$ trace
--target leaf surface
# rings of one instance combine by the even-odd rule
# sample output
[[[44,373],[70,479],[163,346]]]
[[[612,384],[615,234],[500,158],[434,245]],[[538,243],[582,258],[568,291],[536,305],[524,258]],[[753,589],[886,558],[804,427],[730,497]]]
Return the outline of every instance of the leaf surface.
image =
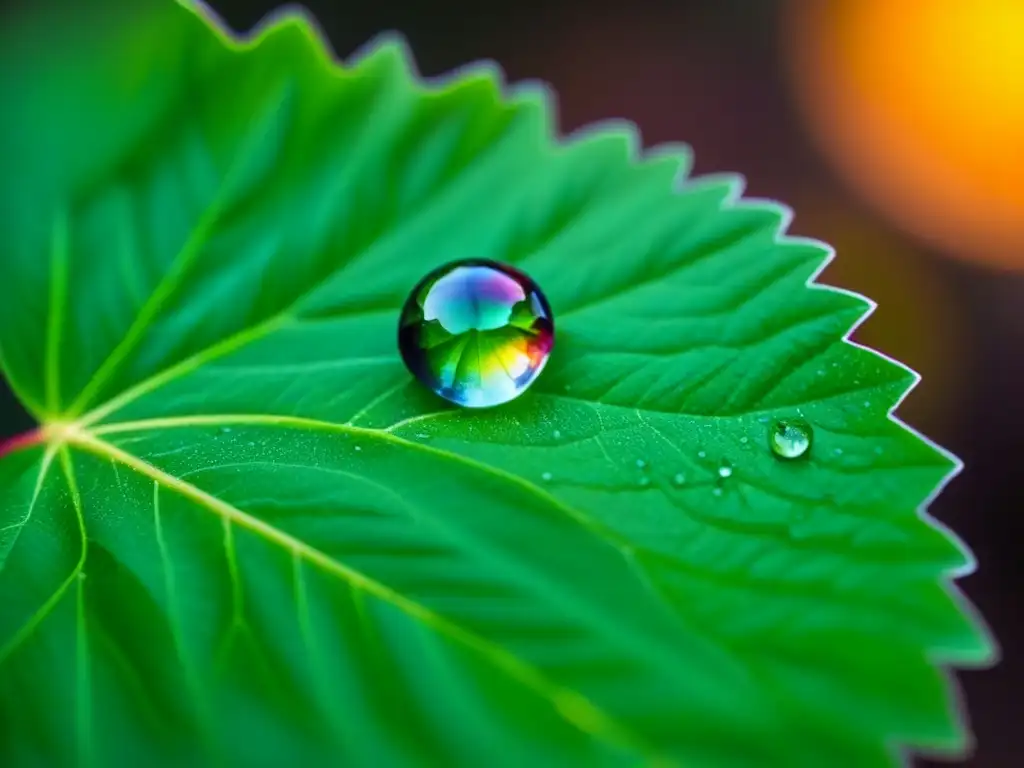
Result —
[[[916,381],[907,369],[844,339],[871,308],[865,299],[812,283],[831,253],[821,244],[783,236],[789,213],[776,204],[742,201],[738,178],[689,179],[685,148],[641,153],[632,126],[609,126],[557,140],[543,89],[504,86],[493,66],[479,65],[441,82],[420,79],[398,40],[382,39],[346,65],[333,63],[305,17],[283,14],[245,42],[229,38],[197,8],[143,3],[131,12],[96,16],[42,59],[15,41],[4,49],[0,96],[15,117],[3,123],[3,281],[13,299],[0,306],[0,350],[7,379],[42,424],[37,443],[0,458],[0,764],[14,765],[338,764],[751,765],[891,764],[895,746],[960,752],[968,740],[944,666],[987,662],[992,641],[946,578],[973,565],[964,547],[918,510],[957,469],[957,461],[888,415]],[[499,409],[475,413],[446,407],[410,379],[395,349],[397,314],[407,292],[424,273],[448,260],[482,256],[516,264],[540,283],[554,308],[558,341],[547,371],[524,397]],[[805,460],[781,462],[766,447],[770,421],[799,415],[814,426],[814,446]]]

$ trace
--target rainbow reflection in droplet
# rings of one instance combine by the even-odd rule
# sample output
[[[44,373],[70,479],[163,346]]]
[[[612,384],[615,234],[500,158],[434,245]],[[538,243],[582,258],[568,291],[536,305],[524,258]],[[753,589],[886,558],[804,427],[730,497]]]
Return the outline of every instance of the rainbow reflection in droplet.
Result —
[[[554,344],[554,326],[551,310],[541,290],[528,276],[509,266],[485,259],[471,259],[452,262],[431,272],[413,289],[402,310],[398,332],[400,353],[406,365],[418,380],[441,397],[459,405],[472,408],[490,407],[511,401],[524,392],[540,374]]]

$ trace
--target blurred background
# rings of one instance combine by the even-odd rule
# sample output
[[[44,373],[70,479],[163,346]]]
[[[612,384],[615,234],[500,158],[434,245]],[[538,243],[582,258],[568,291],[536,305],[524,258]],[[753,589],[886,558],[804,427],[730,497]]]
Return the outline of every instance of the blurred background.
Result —
[[[925,378],[898,411],[905,421],[963,457],[967,467],[932,507],[933,515],[959,533],[976,553],[981,568],[960,584],[992,625],[1005,656],[997,668],[960,675],[978,747],[965,766],[1024,766],[1024,306],[1024,0],[570,0],[481,2],[306,0],[341,58],[384,30],[399,30],[408,38],[423,74],[434,75],[482,57],[499,61],[511,81],[540,78],[555,86],[565,132],[600,119],[629,118],[640,126],[646,145],[682,140],[694,147],[697,173],[736,171],[747,175],[749,196],[777,198],[796,209],[791,233],[825,239],[839,252],[821,281],[862,292],[881,305],[854,338],[909,364]],[[269,0],[213,0],[212,4],[235,30],[248,30],[279,3]],[[0,392],[0,439],[32,426],[4,386]]]

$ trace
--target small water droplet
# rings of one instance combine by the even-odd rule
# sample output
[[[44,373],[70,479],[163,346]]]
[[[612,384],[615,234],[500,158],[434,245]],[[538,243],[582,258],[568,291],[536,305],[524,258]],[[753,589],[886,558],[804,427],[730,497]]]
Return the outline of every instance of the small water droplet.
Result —
[[[727,478],[731,476],[733,472],[732,466],[728,462],[723,460],[722,464],[719,468],[718,473],[721,478]]]
[[[551,481],[553,476],[552,477],[552,473],[548,472],[544,472],[541,476],[542,480],[546,482]]]
[[[717,496],[721,496],[723,492],[722,488],[717,486],[715,487],[714,487],[712,491],[713,495]]]
[[[697,452],[698,457],[702,459],[707,457],[706,456],[706,452],[702,450]]]
[[[818,369],[816,374],[820,377],[822,377],[826,375],[826,373],[824,369]]]
[[[416,437],[419,439],[427,439],[429,438],[429,434],[425,433],[416,433]]]
[[[639,479],[639,484],[644,487],[648,486],[650,483],[650,478],[645,476],[644,476]]]
[[[561,431],[557,429],[556,428],[553,432],[553,438],[557,440],[561,438]]]
[[[678,486],[684,485],[686,481],[685,475],[682,473],[676,473],[673,478],[673,482]]]
[[[769,421],[769,417],[765,416],[762,416],[758,418],[758,422],[763,424],[767,424]]]
[[[362,450],[361,446],[357,445],[353,447],[355,451],[360,451]]]
[[[221,427],[221,432],[225,434],[230,433],[232,428],[224,426],[226,427]]]
[[[784,459],[795,459],[805,455],[810,448],[813,438],[813,432],[811,426],[805,421],[801,419],[779,419],[772,424],[769,430],[769,445],[774,455]]]
[[[882,455],[883,453],[883,448],[880,446],[875,446],[873,450],[876,455]]]
[[[843,455],[843,449],[838,447],[834,449],[833,453],[838,456]]]
[[[871,406],[871,401],[867,400],[866,399],[863,403],[863,406],[866,408],[870,408]]]
[[[253,441],[249,441],[248,444],[249,447],[255,446],[255,442]]]
[[[647,466],[645,460],[641,459],[637,459],[636,461],[636,465],[639,469],[643,469]]]
[[[743,435],[740,439],[741,444],[747,444],[748,442],[748,437]]]

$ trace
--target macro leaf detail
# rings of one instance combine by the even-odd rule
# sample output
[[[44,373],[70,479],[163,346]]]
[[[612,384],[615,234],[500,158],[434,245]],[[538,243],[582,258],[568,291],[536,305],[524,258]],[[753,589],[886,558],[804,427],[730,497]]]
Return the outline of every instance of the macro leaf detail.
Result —
[[[41,427],[0,455],[0,765],[479,765],[755,765],[893,764],[898,748],[962,752],[969,740],[946,668],[990,662],[993,641],[948,579],[974,566],[967,549],[921,511],[959,462],[890,415],[917,379],[908,369],[846,339],[872,308],[866,299],[814,282],[832,253],[822,243],[785,236],[790,213],[777,203],[743,200],[738,177],[691,178],[685,147],[642,151],[634,126],[614,124],[559,138],[546,90],[505,84],[494,65],[477,65],[440,81],[419,77],[401,40],[387,36],[340,65],[303,14],[283,12],[244,40],[230,36],[200,4],[154,3],[96,17],[42,61],[5,44],[0,89],[12,115],[0,129],[7,172],[0,182],[4,239],[0,275],[12,299],[0,306],[0,357],[7,380]],[[397,316],[412,285],[441,263],[489,258],[524,269],[546,292],[559,334],[546,370],[522,397],[496,409],[466,411],[441,402],[409,376],[396,349]],[[768,446],[775,419],[803,419],[815,433],[806,456],[783,462]]]

